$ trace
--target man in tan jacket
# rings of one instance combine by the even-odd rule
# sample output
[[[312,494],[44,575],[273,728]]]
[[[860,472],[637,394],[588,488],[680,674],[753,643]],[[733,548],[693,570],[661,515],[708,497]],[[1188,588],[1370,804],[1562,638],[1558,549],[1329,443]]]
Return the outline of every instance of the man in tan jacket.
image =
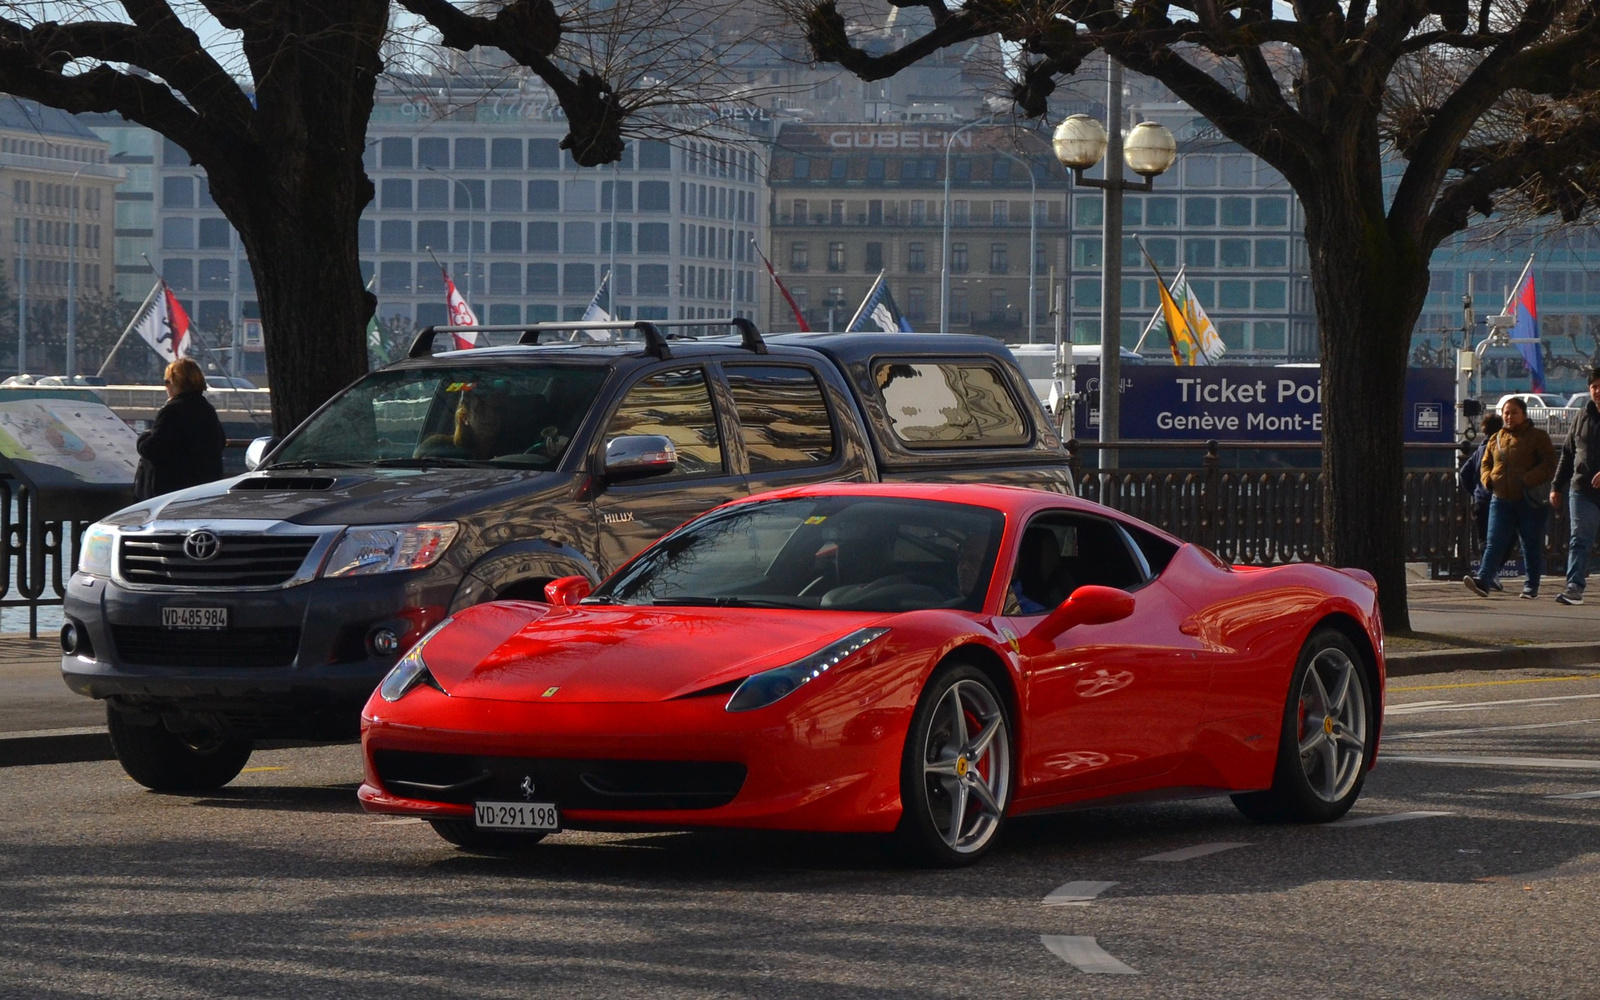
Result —
[[[1469,575],[1463,580],[1469,591],[1487,598],[1490,584],[1505,561],[1513,536],[1520,537],[1528,576],[1520,597],[1531,600],[1537,597],[1543,570],[1543,533],[1549,510],[1548,495],[1557,465],[1557,454],[1547,433],[1529,422],[1525,402],[1512,396],[1502,406],[1503,428],[1487,442],[1481,463],[1481,481],[1491,492],[1488,532],[1483,558],[1476,576]]]

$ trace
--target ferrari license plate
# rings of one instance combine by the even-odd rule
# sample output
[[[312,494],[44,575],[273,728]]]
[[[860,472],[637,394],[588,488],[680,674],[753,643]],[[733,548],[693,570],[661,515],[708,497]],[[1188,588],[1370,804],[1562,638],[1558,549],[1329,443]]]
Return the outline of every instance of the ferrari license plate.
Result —
[[[162,625],[167,628],[182,629],[227,629],[229,613],[226,607],[162,607]]]
[[[475,825],[481,829],[527,831],[558,831],[560,827],[558,807],[553,803],[521,802],[479,802],[474,805]]]

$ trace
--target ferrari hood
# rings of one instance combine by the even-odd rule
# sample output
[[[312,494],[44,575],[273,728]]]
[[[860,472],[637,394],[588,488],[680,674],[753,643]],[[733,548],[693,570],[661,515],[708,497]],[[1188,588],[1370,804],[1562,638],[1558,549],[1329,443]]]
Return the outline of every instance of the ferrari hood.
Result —
[[[740,609],[596,606],[564,608],[525,603],[469,609],[429,641],[422,654],[433,676],[450,696],[494,700],[572,703],[662,701],[741,679],[758,671],[786,664],[851,632],[889,617],[882,613]]]

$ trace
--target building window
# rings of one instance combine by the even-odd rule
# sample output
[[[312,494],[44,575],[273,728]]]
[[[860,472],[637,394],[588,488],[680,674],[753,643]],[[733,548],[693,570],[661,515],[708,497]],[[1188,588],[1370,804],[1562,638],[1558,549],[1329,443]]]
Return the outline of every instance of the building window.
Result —
[[[970,321],[970,315],[968,305],[968,291],[964,288],[951,288],[950,293],[950,316],[946,326],[955,323],[965,323]]]
[[[491,223],[489,233],[490,251],[497,253],[520,253],[522,249],[522,224],[512,221],[496,221]]]
[[[1035,272],[1045,272],[1049,267],[1049,254],[1047,244],[1041,242],[1036,244],[1034,250],[1034,260],[1033,264]]]
[[[1255,283],[1255,308],[1260,309],[1280,310],[1286,308],[1286,282],[1279,280],[1260,280]]]
[[[1003,274],[1008,272],[1008,246],[1004,243],[993,243],[991,246],[990,273]]]
[[[883,244],[879,242],[868,242],[865,246],[865,256],[864,269],[870,273],[884,269],[883,254]]]
[[[411,180],[390,178],[382,181],[380,189],[380,206],[386,210],[410,210],[412,206],[412,184]]]
[[[199,219],[198,228],[198,246],[203,249],[227,248],[230,244],[230,227],[225,219],[214,218]]]
[[[520,295],[522,291],[521,282],[522,266],[514,262],[492,262],[489,268],[489,293],[495,295]],[[520,140],[517,145],[520,150]]]
[[[951,243],[951,261],[950,270],[954,273],[967,273],[969,269],[967,243]]]
[[[1226,280],[1218,282],[1219,290],[1218,306],[1223,309],[1250,309],[1251,293],[1251,282],[1244,280]]]
[[[927,267],[926,256],[926,244],[918,242],[909,243],[908,250],[907,271],[914,273],[920,273],[925,272]]]
[[[1211,197],[1190,197],[1185,199],[1185,225],[1193,227],[1212,227],[1216,225],[1216,199]]]
[[[1186,187],[1214,187],[1216,183],[1216,157],[1208,155],[1190,155],[1185,158],[1184,168]]]
[[[1228,155],[1221,157],[1221,186],[1227,188],[1250,188],[1253,184],[1253,157],[1246,155]]]
[[[450,208],[450,183],[444,179],[428,178],[417,181],[416,190],[416,208],[424,210],[442,210]]]
[[[639,163],[640,169],[648,170],[653,169],[667,170],[671,168],[671,148],[668,143],[656,140],[646,140],[640,143]]]
[[[926,289],[919,287],[913,287],[908,290],[908,294],[906,318],[913,323],[923,323],[927,317],[927,294]]]
[[[1223,226],[1232,227],[1245,227],[1251,225],[1252,213],[1252,199],[1245,197],[1228,197],[1221,199],[1221,221]]]
[[[1211,239],[1184,239],[1184,245],[1185,265],[1196,267],[1214,267],[1216,260],[1216,241]]]
[[[670,253],[670,229],[667,223],[640,223],[638,227],[638,249],[640,253]],[[641,283],[643,278],[644,266],[641,266]]]
[[[218,259],[203,259],[198,262],[198,288],[202,291],[228,291],[230,286],[230,261]]]
[[[559,293],[557,264],[551,263],[536,263],[527,265],[526,273],[527,279],[527,295],[555,295]]]
[[[486,144],[484,138],[468,137],[455,139],[455,168],[463,170],[481,170],[485,168],[486,162]]]
[[[911,200],[909,208],[910,224],[919,226],[927,223],[927,203],[923,200]]]
[[[830,164],[829,180],[834,181],[845,181],[848,177],[848,161],[843,158],[833,158]]]
[[[1287,263],[1287,241],[1279,239],[1263,239],[1255,241],[1256,265],[1263,268],[1270,267],[1285,267]]]
[[[1104,205],[1102,196],[1085,196],[1074,199],[1074,224],[1081,227],[1098,227],[1102,225]]]
[[[162,219],[162,249],[191,249],[195,246],[194,219],[178,217]],[[42,240],[39,242],[54,242],[49,240]]]
[[[640,181],[638,187],[638,201],[639,211],[646,212],[671,212],[671,186],[669,182],[663,181]]]
[[[809,252],[807,243],[797,242],[791,244],[790,249],[789,269],[793,272],[806,272],[809,267]]]
[[[968,201],[964,200],[955,200],[952,204],[952,224],[965,226],[970,223],[970,205]]]
[[[1281,321],[1258,321],[1253,324],[1253,348],[1258,351],[1283,351],[1285,347],[1285,323]]]
[[[808,214],[808,202],[804,199],[795,199],[792,204],[792,222],[797,225],[801,225],[805,224],[809,221]]]
[[[840,200],[832,200],[830,203],[830,222],[834,225],[842,225],[844,222],[844,201]]]
[[[410,169],[412,165],[412,139],[403,137],[390,137],[381,140],[381,162],[384,169]]]
[[[416,160],[418,167],[427,168],[448,169],[450,165],[449,146],[449,140],[441,137],[419,138],[416,148],[417,155]]]
[[[430,248],[434,249],[445,250],[449,249],[449,235],[448,222],[443,220],[426,220],[416,223],[416,238],[417,246],[426,249]]]
[[[843,272],[846,267],[846,259],[845,246],[843,242],[829,242],[827,267],[830,272]]]
[[[885,177],[885,160],[880,157],[870,157],[867,162],[867,179],[871,181],[882,181]]]
[[[989,318],[992,323],[1004,323],[1007,318],[1007,292],[1002,289],[991,289],[989,297]]]
[[[804,157],[796,157],[794,161],[793,172],[794,179],[799,180],[806,180],[810,179],[811,173],[811,165],[810,160]]]
[[[1220,262],[1222,267],[1233,268],[1243,268],[1251,266],[1251,244],[1249,240],[1241,239],[1224,239],[1220,241]]]
[[[1168,227],[1177,225],[1177,198],[1172,196],[1147,198],[1145,207],[1146,220],[1145,224],[1152,227]]]
[[[1256,225],[1264,227],[1282,227],[1288,225],[1288,199],[1281,197],[1263,197],[1256,199]]]
[[[491,212],[522,212],[522,200],[523,186],[521,181],[498,179],[491,182],[489,203]],[[521,144],[519,139],[516,146],[520,150]]]
[[[1010,221],[1009,202],[1002,200],[996,200],[991,203],[991,220],[993,225],[1008,225]]]
[[[559,189],[558,182],[554,180],[536,180],[527,182],[527,210],[531,212],[538,212],[542,211],[555,212],[559,211]]]
[[[494,138],[491,145],[491,165],[493,170],[523,170],[523,144],[521,139],[513,138]]]
[[[601,210],[629,212],[633,211],[633,183],[629,181],[614,183],[610,181],[603,181],[601,185]]]
[[[1150,238],[1145,244],[1150,257],[1158,267],[1170,269],[1177,267],[1177,240],[1170,238]]]

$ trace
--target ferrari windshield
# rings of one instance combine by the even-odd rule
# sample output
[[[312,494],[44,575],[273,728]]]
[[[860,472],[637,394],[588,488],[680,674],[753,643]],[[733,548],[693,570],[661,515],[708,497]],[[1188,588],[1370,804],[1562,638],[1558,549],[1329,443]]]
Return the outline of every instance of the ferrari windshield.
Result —
[[[273,467],[366,464],[409,466],[474,465],[550,469],[559,462],[607,374],[601,366],[464,366],[401,369],[375,372],[346,390],[285,442],[273,459]]]
[[[903,611],[937,607],[980,612],[993,570],[1005,518],[998,510],[970,505],[877,496],[819,496],[741,504],[705,516],[656,543],[606,582],[582,603],[805,608],[870,611]]]

